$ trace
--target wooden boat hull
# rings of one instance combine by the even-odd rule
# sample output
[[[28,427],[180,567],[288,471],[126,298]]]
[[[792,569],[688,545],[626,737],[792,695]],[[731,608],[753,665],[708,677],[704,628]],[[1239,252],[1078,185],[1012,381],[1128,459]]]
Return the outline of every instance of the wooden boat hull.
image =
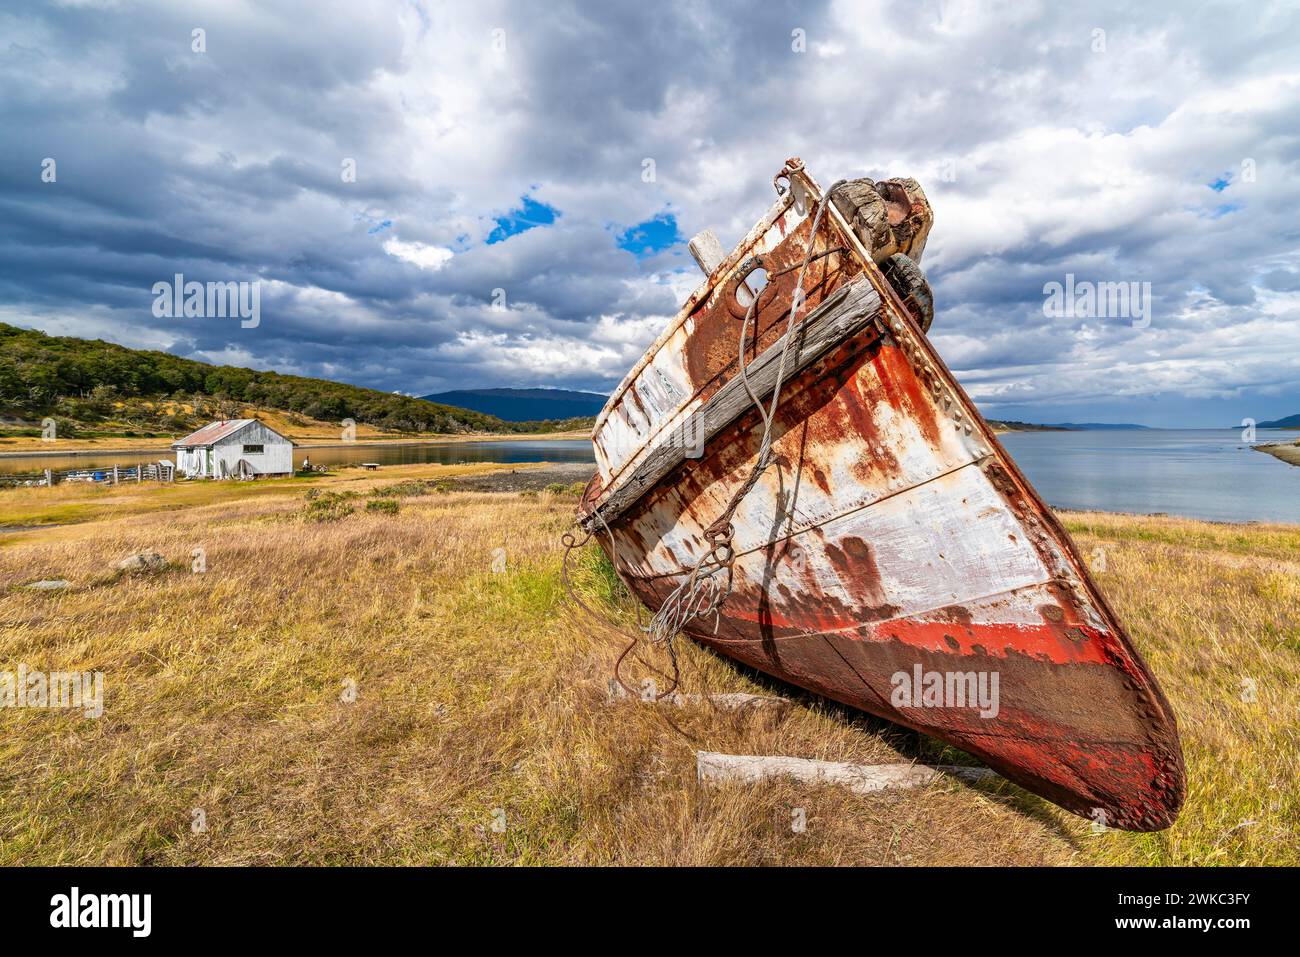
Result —
[[[739,264],[767,243],[770,265],[843,244],[845,256],[829,258],[819,289],[809,295],[809,330],[818,344],[783,388],[775,419],[772,463],[734,513],[733,590],[717,617],[690,622],[685,633],[719,652],[795,685],[941,739],[975,755],[1010,779],[1073,812],[1118,829],[1153,830],[1170,826],[1184,798],[1184,771],[1173,712],[1059,523],[1024,479],[930,346],[899,296],[887,287],[844,216],[829,217],[825,237],[809,236],[807,210],[820,194],[797,168],[806,193],[802,215],[777,227],[771,213],[685,307],[685,350],[710,322],[721,330],[701,341],[718,342],[738,324],[723,312]],[[751,404],[732,416],[727,358],[718,347],[695,379],[669,381],[682,400],[670,414],[609,426],[638,393],[638,377],[669,378],[672,366],[658,352],[673,345],[667,334],[614,397],[597,425],[599,471],[578,509],[638,598],[655,610],[707,551],[703,533],[749,475],[759,450],[762,423]],[[777,347],[790,290],[771,292],[770,337],[755,348],[755,356]],[[621,450],[608,439],[621,428],[635,439]],[[680,441],[688,422],[694,422],[695,445]]]

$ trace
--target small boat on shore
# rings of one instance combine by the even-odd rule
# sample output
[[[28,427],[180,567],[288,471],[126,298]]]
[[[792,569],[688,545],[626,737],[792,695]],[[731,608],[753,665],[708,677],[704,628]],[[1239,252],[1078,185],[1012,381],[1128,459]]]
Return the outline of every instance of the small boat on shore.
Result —
[[[925,336],[934,315],[930,290],[919,267],[933,217],[924,193],[914,179],[841,181],[824,193],[796,158],[776,177],[777,201],[729,255],[707,235],[691,244],[708,277],[613,393],[592,431],[598,469],[578,506],[579,525],[597,537],[630,591],[655,613],[653,637],[671,642],[678,633],[775,677],[945,741],[976,756],[1024,788],[1108,827],[1149,832],[1172,824],[1185,796],[1185,771],[1173,712],[1066,532],[1011,460]]]

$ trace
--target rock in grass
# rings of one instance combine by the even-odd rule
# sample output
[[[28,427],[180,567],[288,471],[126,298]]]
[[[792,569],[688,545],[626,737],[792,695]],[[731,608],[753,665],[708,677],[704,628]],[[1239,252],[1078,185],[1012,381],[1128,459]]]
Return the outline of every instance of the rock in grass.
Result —
[[[57,580],[43,580],[30,583],[22,587],[35,590],[59,590],[71,587],[69,581],[59,579]]]
[[[115,565],[118,570],[128,572],[151,572],[165,570],[168,565],[167,560],[161,555],[155,552],[139,552],[121,560]]]

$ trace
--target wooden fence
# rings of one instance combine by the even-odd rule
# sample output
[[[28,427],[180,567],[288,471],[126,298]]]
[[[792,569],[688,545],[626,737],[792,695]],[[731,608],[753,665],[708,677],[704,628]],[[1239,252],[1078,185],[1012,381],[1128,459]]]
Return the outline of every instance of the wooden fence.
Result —
[[[105,467],[58,470],[47,469],[28,473],[14,473],[0,475],[0,487],[27,486],[50,486],[67,482],[80,482],[117,484],[125,482],[175,482],[176,474],[174,463],[160,461],[137,463],[127,466],[114,465]]]

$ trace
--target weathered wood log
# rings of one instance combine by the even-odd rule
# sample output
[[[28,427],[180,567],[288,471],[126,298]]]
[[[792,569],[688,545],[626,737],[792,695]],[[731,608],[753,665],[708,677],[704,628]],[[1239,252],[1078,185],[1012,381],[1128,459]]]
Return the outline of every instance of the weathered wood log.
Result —
[[[588,531],[599,526],[598,514],[609,523],[672,469],[687,458],[700,458],[706,442],[751,407],[753,403],[737,373],[701,408],[677,416],[677,421],[624,482],[619,483],[598,508],[580,520]],[[796,337],[786,364],[786,380],[837,345],[869,329],[879,330],[874,323],[881,311],[880,297],[865,279],[858,279],[833,291],[791,332]],[[771,395],[787,338],[783,336],[746,366],[750,385],[760,399]]]
[[[697,754],[697,779],[705,783],[755,783],[778,778],[790,778],[804,783],[842,785],[859,794],[895,788],[914,787],[951,779],[972,783],[996,776],[992,769],[949,765],[935,766],[901,764],[863,765],[780,756],[731,755],[699,750]]]

